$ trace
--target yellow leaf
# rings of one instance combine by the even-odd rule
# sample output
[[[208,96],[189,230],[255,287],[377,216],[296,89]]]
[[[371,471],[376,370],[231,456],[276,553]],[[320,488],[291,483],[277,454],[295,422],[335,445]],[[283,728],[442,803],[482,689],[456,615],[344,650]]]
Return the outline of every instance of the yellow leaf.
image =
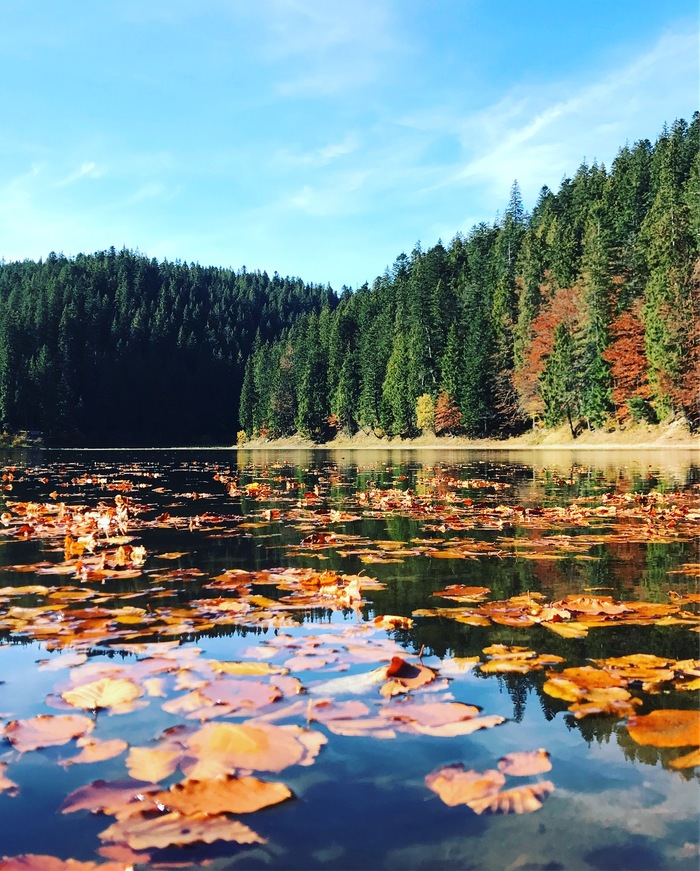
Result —
[[[130,774],[134,779],[152,783],[157,783],[172,774],[183,754],[177,751],[154,748],[132,747],[126,761],[127,768]]]
[[[126,678],[104,678],[62,693],[61,697],[70,705],[87,710],[95,710],[121,706],[141,696],[143,692],[138,685]]]

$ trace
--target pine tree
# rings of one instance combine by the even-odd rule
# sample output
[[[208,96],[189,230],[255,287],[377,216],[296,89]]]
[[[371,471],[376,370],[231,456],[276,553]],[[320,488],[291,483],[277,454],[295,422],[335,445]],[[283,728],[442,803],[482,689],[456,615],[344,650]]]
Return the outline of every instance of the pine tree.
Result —
[[[410,354],[408,342],[403,332],[399,332],[395,335],[392,352],[387,364],[385,377],[382,388],[382,427],[390,435],[397,435],[404,436],[410,434],[415,426],[415,398],[411,391],[411,375]]]
[[[544,405],[546,426],[557,427],[565,418],[568,422],[572,437],[577,437],[573,420],[579,414],[579,398],[573,339],[565,324],[561,324],[555,330],[552,354],[547,358],[541,383],[541,388]]]

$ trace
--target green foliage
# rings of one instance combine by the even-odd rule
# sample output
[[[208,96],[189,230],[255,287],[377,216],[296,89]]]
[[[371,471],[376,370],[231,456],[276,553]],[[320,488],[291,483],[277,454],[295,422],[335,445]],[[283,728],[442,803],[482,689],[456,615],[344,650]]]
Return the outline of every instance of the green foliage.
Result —
[[[415,400],[411,392],[411,368],[409,344],[404,334],[400,332],[395,337],[392,351],[387,364],[385,377],[382,388],[382,413],[381,420],[382,428],[390,435],[398,435],[403,436],[411,434],[415,427]]]
[[[557,426],[564,420],[568,421],[572,436],[576,435],[573,421],[580,411],[579,400],[579,383],[575,367],[574,344],[573,339],[565,325],[561,324],[555,330],[553,351],[546,361],[542,382],[542,396],[545,408],[545,423],[549,426]]]
[[[654,409],[648,401],[637,395],[630,397],[627,401],[627,405],[629,409],[632,419],[637,422],[643,422],[653,424],[658,422],[658,418]]]

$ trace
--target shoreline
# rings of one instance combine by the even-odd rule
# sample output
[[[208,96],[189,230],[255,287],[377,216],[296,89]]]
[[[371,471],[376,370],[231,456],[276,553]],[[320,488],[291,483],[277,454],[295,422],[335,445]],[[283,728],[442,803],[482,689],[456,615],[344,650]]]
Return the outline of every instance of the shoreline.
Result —
[[[567,428],[530,432],[520,436],[503,439],[473,439],[457,436],[438,437],[432,434],[409,439],[397,438],[381,438],[372,434],[358,433],[352,437],[341,435],[327,442],[317,443],[299,436],[268,440],[255,439],[235,446],[237,450],[331,450],[420,450],[443,451],[461,450],[482,451],[546,451],[550,450],[603,451],[644,451],[655,450],[696,451],[700,460],[700,434],[692,435],[683,424],[674,423],[667,425],[639,425],[623,430],[605,431],[585,431],[574,440]]]

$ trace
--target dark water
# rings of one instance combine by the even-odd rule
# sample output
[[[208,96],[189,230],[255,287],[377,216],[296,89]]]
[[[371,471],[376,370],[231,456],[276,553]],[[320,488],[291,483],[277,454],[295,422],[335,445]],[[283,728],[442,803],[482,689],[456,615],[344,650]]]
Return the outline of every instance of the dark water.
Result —
[[[680,494],[699,503],[700,465],[693,454],[563,453],[275,452],[173,451],[13,452],[1,458],[15,472],[5,500],[108,506],[121,491],[131,503],[133,542],[147,548],[143,575],[84,584],[102,593],[102,608],[123,606],[126,592],[134,606],[186,610],[204,598],[218,596],[206,583],[226,570],[301,567],[367,575],[385,586],[365,591],[359,608],[312,607],[291,612],[291,624],[283,628],[240,622],[172,636],[211,659],[275,658],[279,635],[302,638],[321,634],[341,640],[378,614],[410,616],[415,610],[457,604],[431,595],[449,584],[489,587],[496,601],[531,591],[553,601],[595,589],[617,601],[668,602],[668,593],[697,593],[698,575],[678,570],[700,561],[697,530],[645,536],[636,520],[621,533],[616,521],[536,527],[506,517],[501,524],[476,522],[466,529],[408,511],[379,512],[357,504],[356,494],[371,488],[428,494],[442,490],[470,498],[491,518],[499,505],[526,508],[601,504],[606,495]],[[668,763],[682,751],[637,745],[620,718],[597,716],[575,720],[564,702],[544,694],[545,671],[494,676],[459,663],[497,642],[564,657],[563,668],[623,654],[647,653],[679,660],[698,658],[698,634],[685,625],[622,625],[591,629],[586,638],[564,638],[542,627],[471,626],[443,618],[421,617],[410,630],[380,631],[379,638],[393,640],[412,662],[417,654],[448,681],[421,700],[452,698],[506,718],[502,725],[453,738],[398,733],[394,739],[339,736],[314,723],[329,739],[312,766],[296,766],[267,778],[286,782],[296,799],[245,817],[244,821],[268,842],[251,847],[226,843],[162,850],[138,866],[295,869],[696,869],[698,864],[698,769],[673,770]],[[124,779],[124,755],[104,762],[64,767],[57,763],[78,751],[70,745],[17,754],[6,741],[0,755],[20,794],[0,793],[0,856],[34,853],[98,862],[99,835],[113,819],[83,811],[65,816],[57,812],[67,793],[91,781]],[[491,770],[505,753],[543,748],[551,754],[553,793],[537,812],[521,815],[477,815],[466,806],[448,807],[424,785],[426,774],[458,761],[477,771]],[[58,658],[66,652],[6,628],[0,636],[0,723],[56,711],[45,700],[67,681],[67,672],[39,669],[37,661]],[[499,550],[469,559],[436,559],[421,553],[390,562],[363,562],[350,546],[297,550],[302,541],[320,529],[369,541],[467,540]],[[7,536],[0,546],[0,587],[75,584],[75,579],[7,568],[63,560],[62,543],[37,537]],[[95,735],[143,747],[183,718],[162,711],[160,698],[150,698],[148,706],[127,715],[100,714]],[[639,689],[641,714],[657,708],[697,708],[697,692],[651,694]],[[526,559],[529,541],[555,535],[583,542],[556,559]],[[336,663],[296,674],[304,685],[374,668],[379,663]],[[90,648],[90,662],[136,661],[107,638]],[[17,603],[30,608],[39,601],[29,594],[20,601],[0,597],[0,616]],[[168,570],[201,570],[171,583],[160,578]],[[247,483],[269,486],[269,496],[257,500]],[[274,599],[284,595],[270,584],[254,591]],[[447,487],[445,479],[500,485]],[[374,706],[382,699],[370,690],[362,697]],[[330,510],[353,516],[328,523]],[[158,554],[183,552],[176,560],[158,560]],[[166,511],[174,523],[157,523]],[[122,491],[107,485],[123,481]],[[237,483],[231,496],[226,481]]]

